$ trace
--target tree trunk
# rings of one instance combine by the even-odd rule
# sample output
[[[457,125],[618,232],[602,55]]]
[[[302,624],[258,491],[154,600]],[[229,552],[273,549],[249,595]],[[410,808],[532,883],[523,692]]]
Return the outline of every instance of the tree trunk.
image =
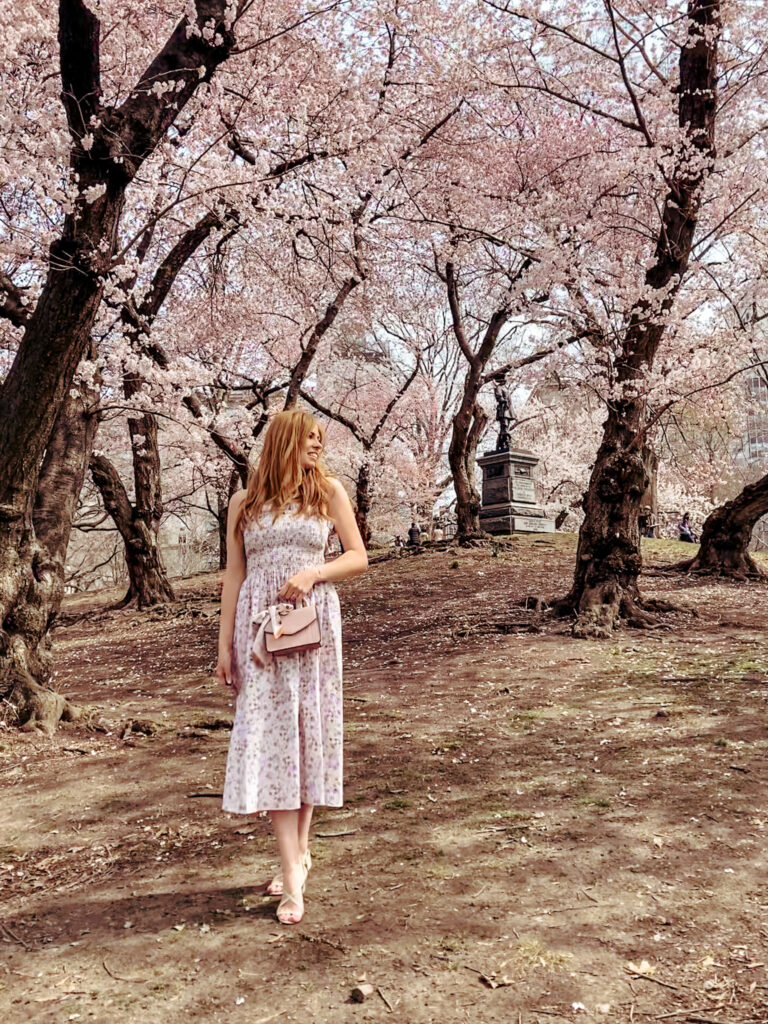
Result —
[[[227,564],[227,525],[229,504],[232,497],[240,487],[246,485],[246,481],[243,481],[241,471],[238,466],[233,466],[231,470],[226,494],[219,491],[217,498],[217,515],[219,546],[219,568],[225,571]]]
[[[453,427],[449,450],[449,464],[451,469],[456,496],[457,530],[456,539],[459,544],[468,544],[485,536],[481,528],[479,515],[481,504],[481,497],[475,484],[476,460],[477,447],[487,423],[487,415],[477,403],[469,411],[463,403],[453,422]]]
[[[578,617],[573,633],[580,636],[607,636],[622,616],[635,625],[648,624],[650,617],[642,608],[637,582],[642,565],[638,522],[642,497],[648,485],[650,456],[645,440],[648,427],[647,409],[641,393],[643,376],[651,369],[672,306],[687,271],[705,179],[714,161],[717,49],[720,31],[719,0],[691,0],[688,9],[688,36],[680,54],[679,119],[682,138],[677,162],[669,179],[669,189],[663,207],[653,262],[645,274],[645,293],[632,309],[615,361],[618,397],[610,402],[602,440],[584,500],[585,517],[580,531],[573,587],[560,606],[574,610]]]
[[[704,523],[698,553],[691,559],[680,563],[677,568],[690,572],[698,572],[741,579],[749,577],[762,577],[763,573],[749,554],[748,548],[755,525],[768,511],[768,474],[759,480],[746,486],[738,496],[713,511]]]
[[[17,656],[30,670],[24,685],[13,687],[7,697],[15,709],[16,722],[27,730],[38,729],[51,733],[61,718],[71,719],[76,712],[65,698],[51,689],[52,660],[51,627],[60,609],[64,593],[65,563],[73,516],[82,487],[88,459],[98,425],[98,417],[94,407],[99,396],[89,389],[86,393],[68,394],[55,421],[40,473],[33,515],[35,543],[32,573],[35,584],[24,589],[15,602],[6,627],[15,628],[14,640]]]
[[[364,544],[367,549],[370,545],[371,535],[369,520],[371,497],[370,463],[364,460],[359,467],[356,486],[355,518]]]
[[[101,494],[106,509],[113,520],[124,541],[126,562],[129,575],[129,588],[118,607],[134,602],[141,608],[175,600],[175,595],[164,568],[157,543],[157,532],[141,518],[137,517],[115,467],[105,456],[93,454],[89,463],[93,479]]]
[[[51,246],[51,269],[12,367],[0,391],[0,619],[0,694],[14,709],[17,723],[30,730],[40,728],[50,731],[58,720],[69,713],[65,699],[48,689],[51,670],[50,651],[39,646],[46,630],[55,589],[50,573],[40,568],[49,562],[49,554],[36,538],[33,515],[41,462],[76,369],[89,344],[91,327],[101,298],[102,283],[85,251],[81,237],[75,242],[74,218],[68,218],[61,241]],[[104,230],[113,238],[122,202],[114,201],[104,213]],[[41,515],[51,515],[50,505]]]

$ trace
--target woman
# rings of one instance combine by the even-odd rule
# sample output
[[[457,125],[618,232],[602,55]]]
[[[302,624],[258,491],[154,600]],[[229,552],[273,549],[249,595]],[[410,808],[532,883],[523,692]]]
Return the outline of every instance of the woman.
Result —
[[[303,916],[303,890],[311,862],[308,845],[313,805],[342,806],[342,691],[341,624],[338,598],[332,582],[362,573],[367,568],[367,557],[348,496],[339,480],[329,476],[321,463],[325,435],[310,413],[296,409],[277,413],[268,424],[258,465],[250,474],[246,490],[234,494],[229,507],[227,534],[227,562],[222,595],[217,678],[236,692],[236,708],[227,762],[222,809],[241,814],[269,812],[278,844],[282,872],[272,880],[267,891],[282,896],[276,915],[282,924],[297,924]],[[253,652],[258,613],[279,602],[299,602],[308,597],[316,607],[321,637],[320,648],[256,661]],[[323,559],[330,528],[335,527],[344,553],[328,563]]]

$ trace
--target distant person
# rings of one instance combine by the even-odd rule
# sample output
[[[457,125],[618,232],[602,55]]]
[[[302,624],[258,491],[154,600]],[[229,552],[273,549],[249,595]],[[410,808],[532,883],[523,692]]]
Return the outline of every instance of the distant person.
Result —
[[[415,522],[412,522],[410,529],[408,531],[408,546],[420,546],[420,530],[418,526]]]
[[[340,481],[330,476],[321,464],[325,432],[306,410],[280,411],[269,420],[258,465],[249,473],[246,489],[236,493],[230,501],[227,531],[227,562],[222,592],[218,660],[214,675],[234,691],[235,709],[223,790],[223,810],[239,815],[269,814],[279,850],[281,871],[268,885],[267,892],[281,897],[276,916],[280,924],[297,925],[304,913],[303,891],[311,862],[308,845],[313,806],[342,807],[342,703],[341,616],[335,582],[363,573],[368,561],[349,498]],[[274,626],[284,605],[306,604],[316,608],[321,643],[278,656],[267,653],[263,634],[269,618]],[[346,551],[335,559],[325,562],[325,549],[332,526]]]
[[[649,506],[644,506],[639,518],[639,527],[642,536],[646,538],[654,538],[656,534],[656,523],[652,511]]]
[[[404,547],[404,542],[402,536],[398,534],[394,538],[394,546],[396,549],[400,549]]]
[[[433,541],[438,542],[444,540],[444,531],[441,526],[437,525],[433,531]]]
[[[682,541],[692,543],[696,543],[696,538],[694,534],[692,526],[690,522],[690,514],[686,512],[678,524],[679,541]]]

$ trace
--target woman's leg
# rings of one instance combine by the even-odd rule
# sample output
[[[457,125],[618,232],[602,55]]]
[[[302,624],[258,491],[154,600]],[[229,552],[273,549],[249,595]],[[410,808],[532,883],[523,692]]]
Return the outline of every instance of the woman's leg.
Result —
[[[299,836],[299,828],[300,810],[281,810],[270,812],[272,822],[279,850],[283,882],[284,908],[280,910],[280,919],[289,923],[298,922],[301,918],[303,910],[302,888],[305,878]],[[285,899],[289,893],[292,899]]]
[[[301,856],[307,853],[309,845],[309,837],[311,822],[313,811],[313,805],[306,804],[302,804],[299,811],[298,827],[299,839],[299,845]]]

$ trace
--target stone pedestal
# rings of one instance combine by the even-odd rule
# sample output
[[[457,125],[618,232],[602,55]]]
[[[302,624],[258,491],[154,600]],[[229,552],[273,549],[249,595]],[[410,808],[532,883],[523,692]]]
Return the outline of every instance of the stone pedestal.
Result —
[[[508,534],[522,532],[554,532],[554,521],[546,516],[545,510],[537,504],[533,476],[533,471],[539,460],[532,452],[521,450],[507,450],[487,453],[477,459],[483,473],[481,510],[479,515],[481,528],[491,534]]]

